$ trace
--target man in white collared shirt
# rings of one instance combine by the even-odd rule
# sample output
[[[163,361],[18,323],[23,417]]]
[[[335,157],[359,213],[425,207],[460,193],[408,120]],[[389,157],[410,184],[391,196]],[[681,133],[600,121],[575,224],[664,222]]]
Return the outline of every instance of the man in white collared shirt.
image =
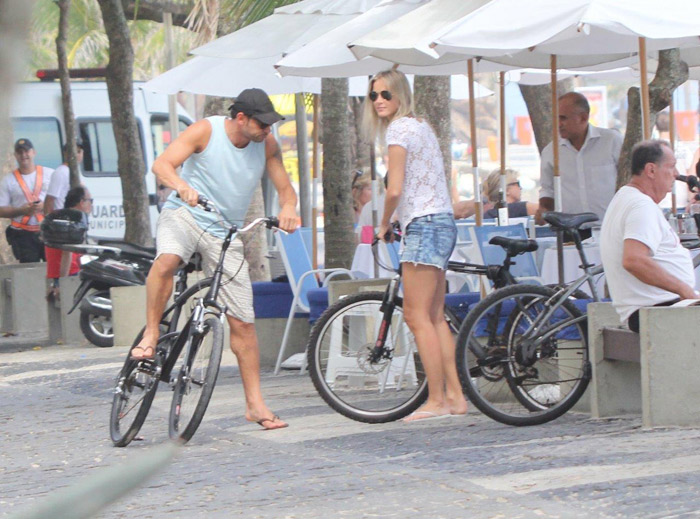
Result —
[[[570,91],[559,98],[559,167],[561,179],[562,203],[562,210],[568,213],[593,212],[597,214],[601,223],[607,207],[615,193],[617,166],[623,139],[619,131],[595,127],[588,122],[590,111],[588,102],[582,94]],[[542,212],[554,210],[553,151],[551,142],[541,152],[540,203],[539,217]]]

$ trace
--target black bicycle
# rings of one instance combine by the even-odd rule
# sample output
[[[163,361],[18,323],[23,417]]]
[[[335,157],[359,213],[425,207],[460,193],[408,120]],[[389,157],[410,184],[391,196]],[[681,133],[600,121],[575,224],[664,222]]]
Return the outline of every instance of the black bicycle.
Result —
[[[184,442],[190,440],[200,424],[209,403],[217,379],[223,348],[224,323],[226,307],[216,301],[222,282],[224,257],[232,240],[238,232],[245,232],[265,223],[268,229],[278,227],[277,218],[270,217],[257,219],[240,229],[234,224],[230,226],[223,242],[219,259],[212,276],[199,281],[188,288],[188,275],[196,269],[196,262],[192,261],[178,272],[174,293],[174,301],[164,312],[161,322],[161,333],[156,348],[155,357],[150,360],[133,360],[129,353],[116,381],[110,419],[110,435],[115,446],[122,447],[128,445],[136,436],[146,418],[160,382],[168,383],[174,391],[169,416],[169,433],[171,438]],[[215,206],[201,196],[198,203],[207,211],[216,211]],[[134,340],[134,346],[140,342],[144,329]],[[180,323],[182,316],[184,324]]]
[[[471,402],[486,415],[504,424],[518,426],[543,424],[560,416],[573,407],[584,392],[592,375],[588,352],[585,302],[576,301],[581,298],[599,301],[595,281],[603,272],[602,266],[595,266],[587,261],[579,230],[582,225],[598,220],[594,213],[568,214],[549,212],[543,216],[553,229],[567,233],[572,238],[580,256],[584,273],[580,278],[559,288],[523,284],[502,288],[493,292],[473,307],[461,326],[457,340],[457,368],[464,391]],[[592,297],[578,290],[587,283]]]
[[[413,337],[404,320],[402,298],[398,295],[401,279],[400,265],[384,292],[367,292],[345,297],[325,310],[312,329],[307,351],[309,371],[313,382],[321,397],[337,412],[354,420],[370,423],[379,423],[397,420],[410,414],[426,400],[428,392],[427,382]],[[497,288],[517,283],[510,271],[515,256],[538,249],[535,240],[512,239],[504,237],[493,237],[489,243],[504,247],[506,257],[502,265],[482,265],[450,261],[448,269],[456,272],[486,276]],[[445,307],[446,320],[456,335],[461,320],[450,308]],[[382,265],[387,271],[395,269]],[[375,239],[373,251],[377,255]]]

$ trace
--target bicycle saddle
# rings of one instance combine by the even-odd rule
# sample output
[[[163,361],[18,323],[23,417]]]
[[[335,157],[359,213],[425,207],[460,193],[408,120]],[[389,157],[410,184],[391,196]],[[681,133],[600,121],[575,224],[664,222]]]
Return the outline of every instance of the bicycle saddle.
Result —
[[[535,240],[517,239],[508,238],[503,236],[497,236],[490,239],[489,243],[493,245],[501,246],[506,252],[511,257],[527,252],[532,252],[538,249],[538,245]]]
[[[542,218],[554,228],[562,230],[566,230],[579,229],[582,224],[597,221],[599,219],[596,214],[590,212],[574,214],[570,214],[558,212],[545,212]]]

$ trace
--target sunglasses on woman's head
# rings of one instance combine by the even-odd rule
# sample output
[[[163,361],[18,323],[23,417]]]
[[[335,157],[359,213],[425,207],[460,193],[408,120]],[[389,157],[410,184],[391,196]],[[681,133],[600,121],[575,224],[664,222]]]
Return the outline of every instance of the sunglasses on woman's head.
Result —
[[[374,102],[378,99],[379,95],[385,100],[389,101],[392,99],[392,95],[390,91],[386,90],[384,90],[380,92],[374,91],[370,91],[369,96],[370,100]]]
[[[521,187],[519,181],[515,181],[517,182],[512,182],[507,184],[507,187],[514,186]]]

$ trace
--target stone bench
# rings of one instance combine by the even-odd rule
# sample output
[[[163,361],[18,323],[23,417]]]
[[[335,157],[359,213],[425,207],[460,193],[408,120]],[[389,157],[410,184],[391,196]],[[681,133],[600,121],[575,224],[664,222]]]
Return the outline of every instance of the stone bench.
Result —
[[[610,303],[594,303],[588,306],[588,323],[589,345],[592,367],[591,394],[591,414],[595,419],[628,414],[642,414],[643,427],[672,426],[700,426],[700,378],[695,372],[694,366],[700,362],[700,307],[671,308],[667,307],[644,308],[640,310],[640,333],[636,334],[625,328],[621,328],[617,314]]]

